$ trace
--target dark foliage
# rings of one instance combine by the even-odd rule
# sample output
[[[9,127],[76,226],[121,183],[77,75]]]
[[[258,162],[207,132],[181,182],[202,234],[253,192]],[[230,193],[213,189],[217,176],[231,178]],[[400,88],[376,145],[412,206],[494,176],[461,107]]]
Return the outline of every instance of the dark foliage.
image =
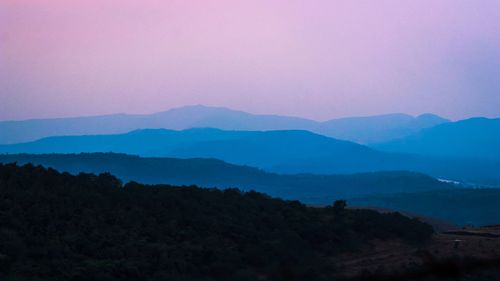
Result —
[[[333,208],[309,208],[298,202],[274,199],[260,193],[235,190],[200,189],[196,187],[148,186],[132,182],[125,185],[109,174],[82,174],[75,176],[39,166],[28,165],[21,167],[14,164],[0,165],[0,280],[205,280],[258,280],[262,277],[272,280],[330,280],[335,274],[335,267],[330,258],[343,251],[352,251],[367,246],[374,239],[401,239],[409,243],[422,243],[432,235],[432,227],[398,214],[380,214],[374,211],[345,209],[344,202],[338,201]]]

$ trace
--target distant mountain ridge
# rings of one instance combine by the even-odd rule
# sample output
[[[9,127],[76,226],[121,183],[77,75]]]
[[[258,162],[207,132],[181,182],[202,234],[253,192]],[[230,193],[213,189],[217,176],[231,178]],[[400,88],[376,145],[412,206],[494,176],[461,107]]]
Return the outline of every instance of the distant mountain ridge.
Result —
[[[500,161],[434,157],[382,152],[356,143],[334,139],[306,131],[293,130],[283,131],[229,131],[208,129],[192,129],[179,131],[160,129],[138,130],[127,134],[109,135],[83,136],[51,137],[28,143],[9,145],[0,145],[0,153],[8,153],[12,154],[23,153],[43,154],[50,153],[84,153],[107,152],[122,153],[147,157],[202,158],[211,158],[218,159],[234,164],[251,166],[278,173],[289,174],[311,173],[316,174],[344,174],[396,170],[406,170],[424,173],[435,177],[463,182],[500,185],[500,174],[498,174],[498,165]]]
[[[319,122],[303,118],[285,116],[253,114],[221,107],[211,107],[196,105],[176,108],[163,112],[147,115],[134,115],[122,114],[86,117],[26,120],[20,121],[6,121],[0,122],[0,144],[9,144],[32,141],[42,138],[53,136],[112,134],[124,133],[139,129],[153,129],[158,128],[179,130],[193,128],[207,127],[228,130],[306,130],[332,137],[362,143],[370,143],[386,141],[408,135],[422,129],[448,122],[450,121],[435,115],[428,114],[415,117],[404,114],[394,114],[366,117],[359,117],[335,119],[324,122]]]
[[[422,129],[429,128],[441,124],[449,122],[450,121],[433,114],[423,114],[416,117],[405,114],[388,114],[375,116],[345,118],[335,119],[321,123],[314,132],[341,139],[348,140],[364,144],[374,143],[386,140],[396,139],[417,132]]]
[[[465,120],[443,124],[430,128],[424,129],[416,133],[406,137],[383,143],[373,145],[374,148],[390,152],[407,153],[444,157],[480,158],[489,159],[500,159],[500,118],[496,119],[480,118],[473,118]],[[500,165],[498,169],[500,173]]]
[[[196,185],[204,187],[237,188],[248,191],[253,190],[288,199],[299,200],[312,204],[330,204],[335,199],[356,197],[375,193],[380,194],[399,192],[412,192],[456,188],[455,185],[444,183],[426,175],[411,172],[399,171],[354,174],[350,175],[281,175],[246,166],[233,165],[219,160],[209,159],[146,158],[121,154],[105,153],[94,153],[90,154],[57,154],[35,155],[22,154],[16,155],[0,155],[0,163],[34,164],[53,168],[60,171],[76,174],[81,172],[96,173],[110,172],[124,181],[135,181],[148,184]]]

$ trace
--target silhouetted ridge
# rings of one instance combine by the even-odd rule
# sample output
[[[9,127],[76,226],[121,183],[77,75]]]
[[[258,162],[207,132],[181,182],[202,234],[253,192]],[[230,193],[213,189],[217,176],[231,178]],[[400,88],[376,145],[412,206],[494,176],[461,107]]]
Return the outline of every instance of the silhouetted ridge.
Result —
[[[370,173],[347,175],[281,175],[272,173],[246,166],[232,165],[219,160],[209,159],[144,158],[119,154],[98,154],[62,155],[53,154],[45,155],[0,155],[0,163],[7,163],[16,162],[20,164],[33,163],[76,174],[83,172],[99,173],[110,172],[124,181],[132,180],[150,184],[166,183],[180,185],[189,185],[194,184],[206,187],[217,187],[222,188],[237,187],[243,190],[254,190],[287,199],[299,199],[306,203],[327,204],[338,198],[349,198],[374,193],[412,192],[451,188],[456,188],[453,185],[441,182],[431,177],[421,174],[403,171]]]

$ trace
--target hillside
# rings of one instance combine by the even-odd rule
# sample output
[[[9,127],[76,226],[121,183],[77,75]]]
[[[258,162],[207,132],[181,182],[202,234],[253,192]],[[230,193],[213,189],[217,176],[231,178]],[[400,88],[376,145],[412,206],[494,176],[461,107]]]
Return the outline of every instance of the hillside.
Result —
[[[498,208],[498,202],[500,202],[500,189],[467,189],[437,190],[414,193],[410,192],[380,195],[372,195],[365,197],[348,200],[351,205],[362,206],[374,206],[412,213],[437,218],[454,223],[458,225],[495,225],[500,223],[500,208]]]
[[[0,163],[11,163],[16,162],[20,164],[32,163],[75,174],[82,172],[93,173],[109,172],[117,176],[124,181],[136,181],[149,184],[197,185],[205,187],[217,187],[224,188],[235,187],[245,190],[254,190],[282,198],[298,200],[312,204],[329,204],[338,198],[348,198],[375,193],[389,193],[409,191],[419,191],[451,188],[455,187],[450,184],[444,183],[425,175],[408,172],[383,172],[348,175],[282,175],[271,173],[245,166],[239,166],[212,159],[143,158],[135,156],[116,154],[98,154],[62,155],[0,155]]]
[[[500,119],[474,118],[456,122],[448,123],[423,130],[417,133],[401,139],[375,145],[373,147],[385,151],[445,157],[477,158],[494,159],[500,159]]]
[[[0,145],[0,153],[78,153],[109,152],[130,154],[146,157],[205,158],[215,158],[234,164],[252,166],[272,172],[288,174],[310,173],[317,174],[345,174],[397,170],[408,170],[428,174],[434,177],[453,180],[468,183],[488,185],[500,185],[500,175],[498,171],[500,160],[478,159],[466,159],[410,155],[382,152],[354,143],[331,138],[305,131],[294,130],[284,131],[227,131],[216,129],[191,129],[179,131],[161,129],[136,130],[127,134],[83,136],[50,137],[33,142],[10,145]]]
[[[383,214],[366,210],[347,210],[341,201],[328,208],[309,208],[299,203],[274,199],[256,192],[243,193],[234,189],[222,190],[161,185],[147,186],[136,183],[123,184],[110,174],[82,174],[75,176],[32,166],[0,165],[0,220],[2,224],[0,231],[0,276],[2,280],[110,280],[205,280],[310,280],[330,280],[337,277],[340,273],[333,258],[342,254],[372,248],[372,241],[402,241],[405,245],[420,244],[429,240],[432,234],[431,226],[395,213]]]
[[[284,116],[252,114],[220,107],[210,107],[198,105],[176,108],[163,112],[146,115],[138,115],[120,114],[100,116],[51,119],[41,119],[17,121],[6,121],[0,122],[0,144],[9,144],[33,141],[47,137],[56,136],[118,134],[140,129],[148,129],[159,128],[180,130],[194,128],[203,128],[207,127],[228,130],[307,130],[333,137],[363,143],[369,143],[385,141],[405,136],[421,129],[448,122],[448,120],[432,115],[424,115],[416,117],[403,114],[395,114],[376,116],[335,119],[324,122],[320,122],[301,118]]]

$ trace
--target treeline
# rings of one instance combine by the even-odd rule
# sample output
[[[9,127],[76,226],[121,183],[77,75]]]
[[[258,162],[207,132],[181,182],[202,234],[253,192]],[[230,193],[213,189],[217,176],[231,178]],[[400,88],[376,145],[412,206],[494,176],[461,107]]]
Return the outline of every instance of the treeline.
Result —
[[[422,243],[431,237],[434,230],[428,225],[398,214],[380,214],[374,211],[345,209],[345,201],[337,201],[334,205],[324,208],[310,208],[296,201],[284,201],[251,191],[204,189],[193,186],[178,187],[163,185],[148,186],[133,182],[124,185],[111,174],[80,174],[76,176],[33,165],[0,164],[0,280],[71,280],[75,281],[106,280],[257,280],[329,280],[337,274],[331,258],[344,251],[352,251],[369,246],[374,239],[397,239],[412,243]]]

